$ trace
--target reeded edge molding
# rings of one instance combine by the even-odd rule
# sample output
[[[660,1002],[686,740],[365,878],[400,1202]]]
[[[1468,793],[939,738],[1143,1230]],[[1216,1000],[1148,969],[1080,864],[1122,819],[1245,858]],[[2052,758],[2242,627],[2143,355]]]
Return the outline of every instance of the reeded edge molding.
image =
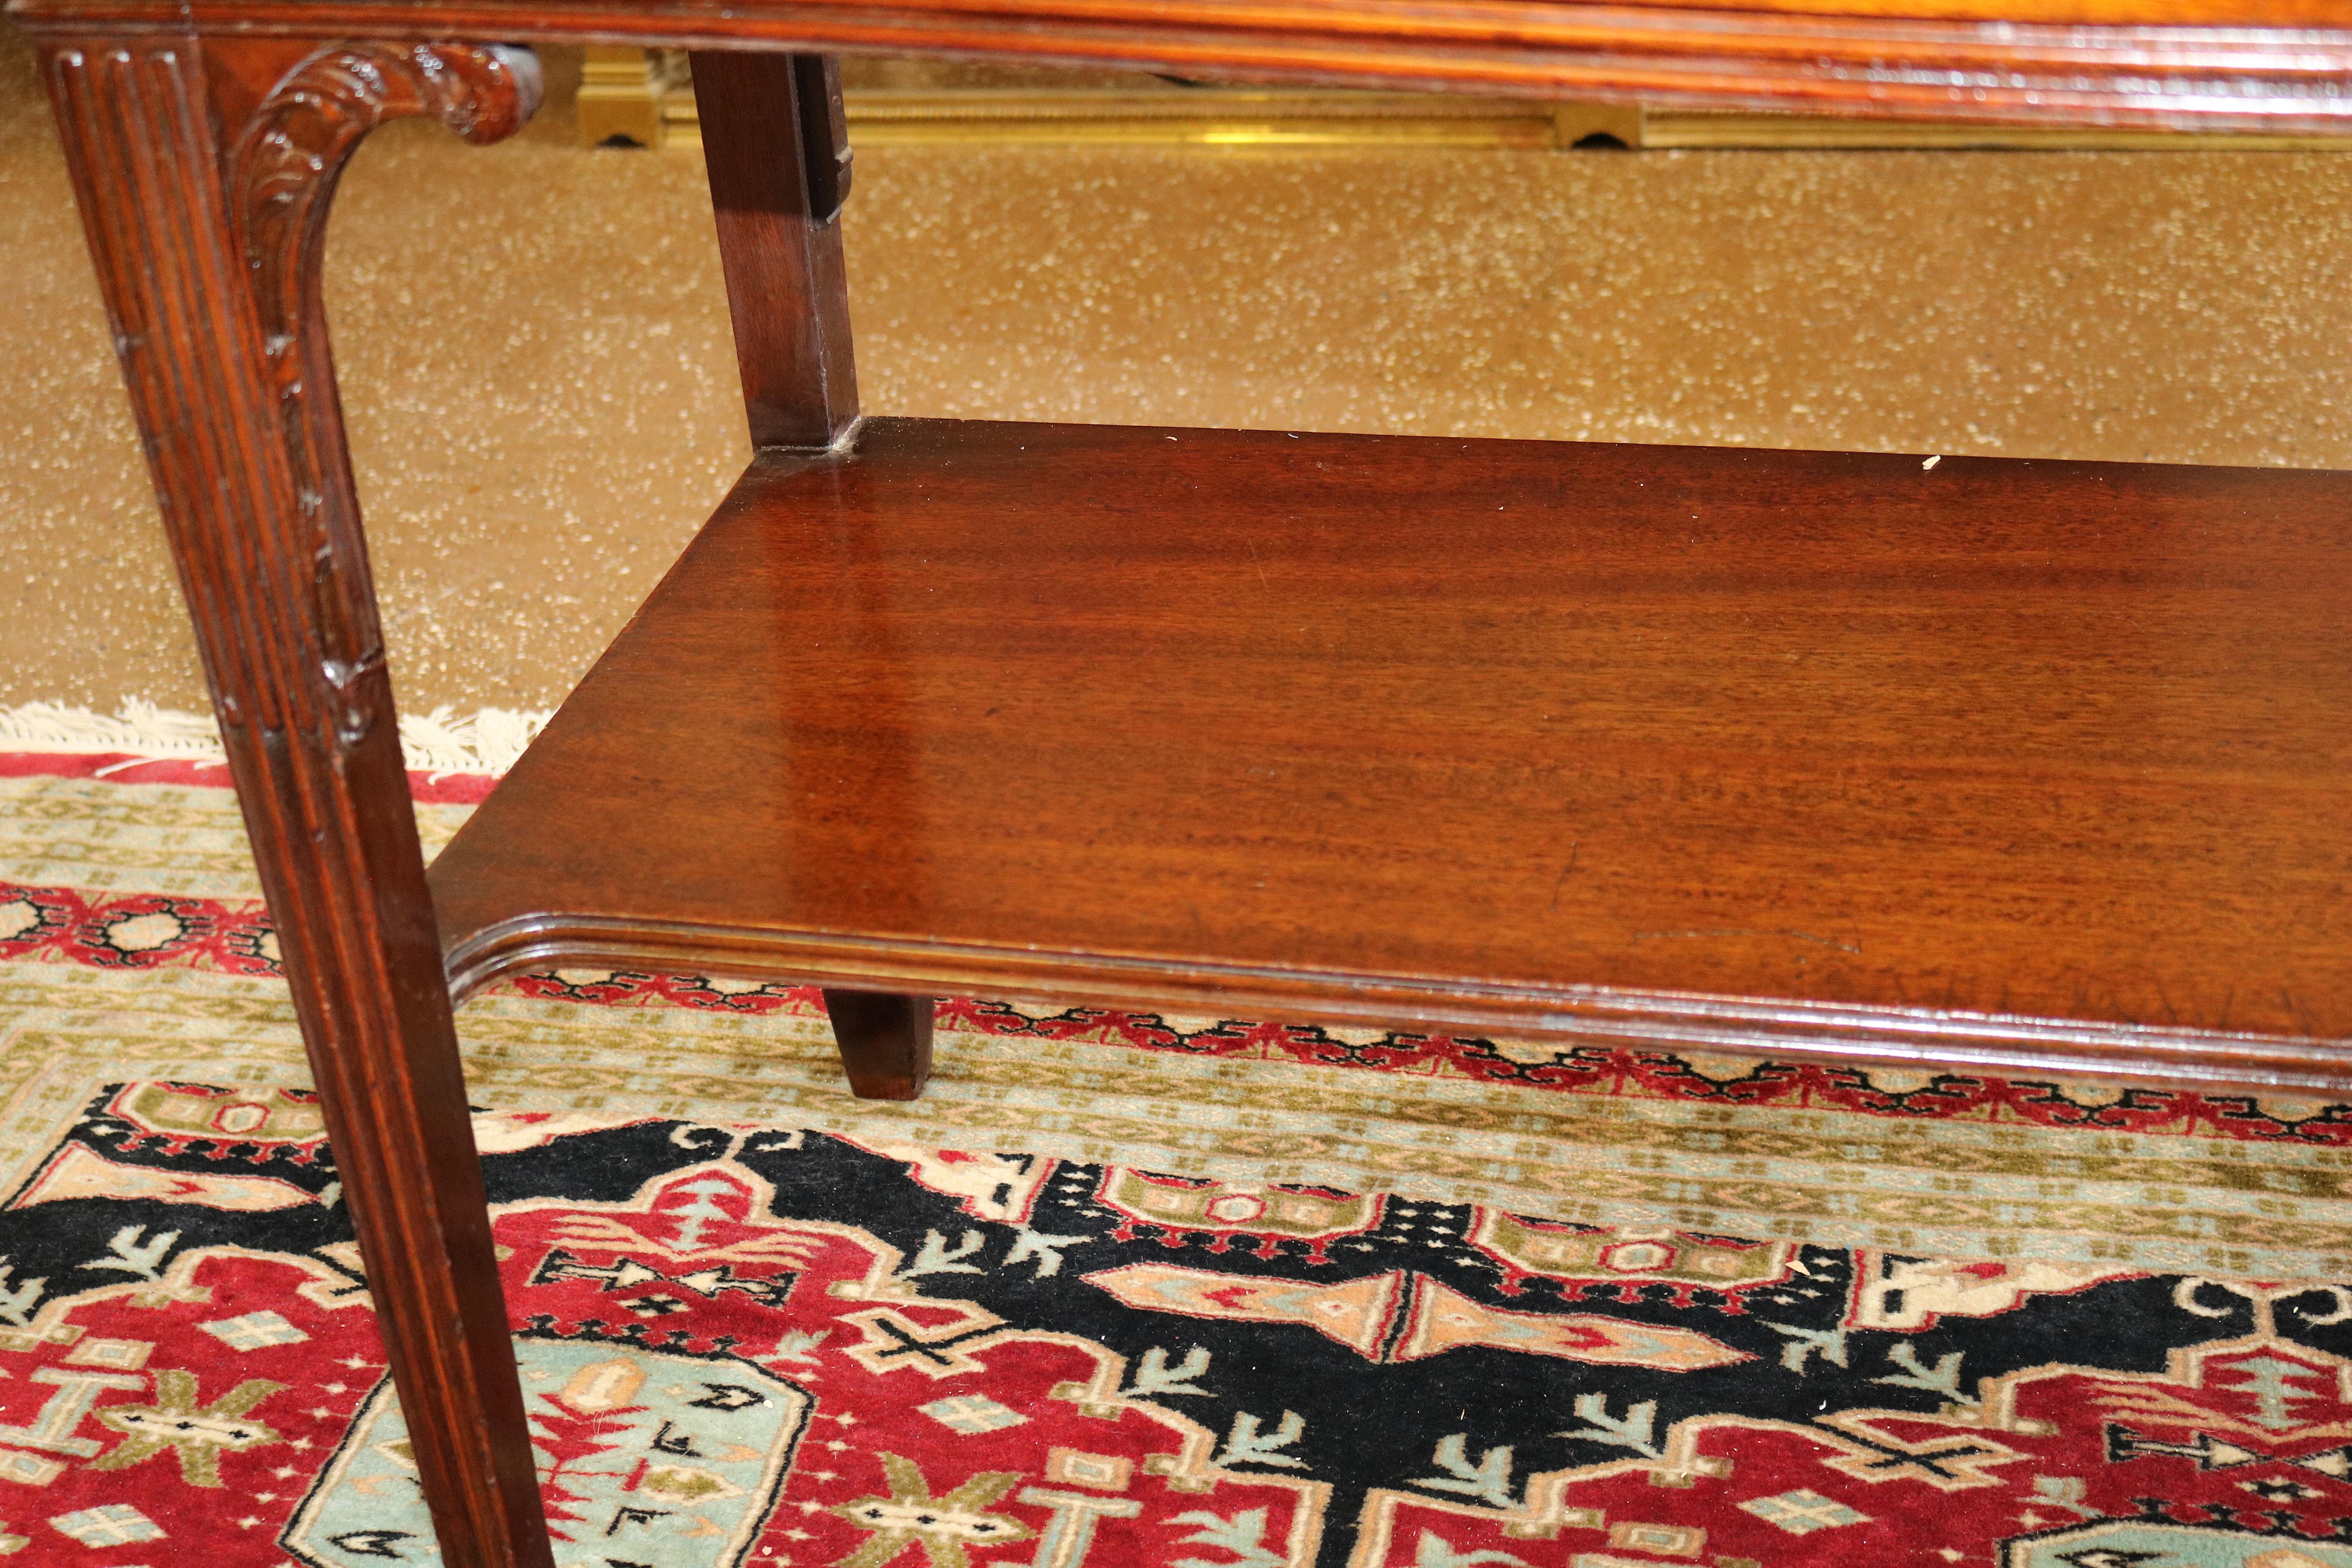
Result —
[[[2294,48],[2318,55],[2352,46],[2352,27],[2305,25],[2047,22],[1754,10],[1737,6],[1547,3],[1543,0],[1465,0],[1437,7],[1420,0],[1352,0],[1348,5],[1266,4],[1259,0],[1192,0],[1145,5],[1134,0],[902,0],[882,6],[803,0],[749,0],[725,6],[672,0],[575,0],[556,6],[531,0],[365,0],[368,36],[387,37],[735,37],[810,44],[864,19],[877,29],[1017,27],[1031,37],[1031,53],[1090,24],[1108,30],[1149,20],[1150,32],[1279,37],[1328,44],[1346,39],[1393,46],[1461,44],[1507,49],[1631,47],[1693,55],[1769,54],[1797,59],[1884,59],[1908,50],[1969,53],[2013,64],[2029,59],[2176,69],[2252,69]],[[353,30],[353,0],[17,0],[22,16],[121,14],[189,19],[202,32],[219,22],[249,32],[347,34]],[[2328,69],[2313,58],[2294,68]]]
[[[1575,986],[1546,988],[1190,963],[816,931],[751,931],[545,912],[511,918],[444,942],[452,998],[457,1003],[498,980],[538,968],[586,966],[724,974],[927,994],[961,994],[1136,1010],[1222,1012],[1227,1016],[1364,1026],[1407,1027],[1517,1038],[2018,1074],[2023,1072],[2201,1089],[2352,1093],[2352,1042],[1964,1012]]]
[[[1241,79],[1540,95],[1571,93],[1604,100],[2053,124],[2171,123],[2322,131],[2352,119],[2352,29],[2338,27],[1993,22],[1491,0],[1367,0],[1344,7],[1209,0],[1146,7],[1130,0],[903,0],[890,7],[760,0],[732,5],[580,0],[560,6],[501,0],[17,0],[16,17],[32,29],[195,26],[203,33],[308,37],[363,29],[375,37],[425,39],[458,35],[600,43],[898,52],[1143,68]]]

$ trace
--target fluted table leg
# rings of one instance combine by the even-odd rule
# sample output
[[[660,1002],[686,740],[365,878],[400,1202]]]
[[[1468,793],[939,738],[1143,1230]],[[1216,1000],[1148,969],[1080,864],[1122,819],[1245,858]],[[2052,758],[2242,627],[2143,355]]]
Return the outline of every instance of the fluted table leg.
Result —
[[[551,1563],[370,581],[335,397],[317,277],[328,201],[343,160],[367,129],[394,115],[433,113],[475,141],[504,135],[531,111],[538,79],[528,54],[459,47],[207,39],[142,32],[133,37],[45,37],[45,68],[128,383],[306,1042],[426,1498],[449,1568],[542,1568]]]

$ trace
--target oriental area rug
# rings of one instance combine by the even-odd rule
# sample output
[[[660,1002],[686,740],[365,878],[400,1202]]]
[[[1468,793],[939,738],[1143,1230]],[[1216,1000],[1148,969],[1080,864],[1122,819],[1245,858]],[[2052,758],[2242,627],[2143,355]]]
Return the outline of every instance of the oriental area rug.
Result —
[[[2352,1568],[2352,1109],[2307,1103],[956,1001],[943,1005],[934,1088],[906,1107],[847,1100],[813,993],[698,977],[596,972],[530,975],[461,1010],[478,1132],[558,1563],[572,1568],[1656,1568],[1969,1563],[1993,1568]],[[205,757],[47,748],[0,759],[0,1554],[79,1568],[396,1564],[439,1562],[232,800]],[[418,772],[419,820],[436,845],[489,786],[481,773]]]

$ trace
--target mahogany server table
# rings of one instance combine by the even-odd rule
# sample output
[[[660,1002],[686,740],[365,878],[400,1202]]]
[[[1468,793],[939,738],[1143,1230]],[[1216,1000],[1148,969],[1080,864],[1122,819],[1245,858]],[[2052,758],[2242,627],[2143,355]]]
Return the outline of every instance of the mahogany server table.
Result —
[[[929,996],[950,987],[1067,1003],[1179,1005],[1286,1017],[2345,1094],[2352,1084],[2352,474],[857,418],[837,216],[849,178],[830,50],[929,51],[1287,80],[2018,121],[2305,130],[2352,127],[2352,0],[14,0],[44,64],[446,1563],[550,1563],[451,1022],[452,997],[520,967],[609,960],[819,982],[859,1094],[912,1095],[929,1060]],[[539,38],[689,47],[757,458],[701,535],[427,879],[414,825],[320,301],[326,209],[353,145],[386,118],[431,114],[476,142],[509,133],[533,109]]]

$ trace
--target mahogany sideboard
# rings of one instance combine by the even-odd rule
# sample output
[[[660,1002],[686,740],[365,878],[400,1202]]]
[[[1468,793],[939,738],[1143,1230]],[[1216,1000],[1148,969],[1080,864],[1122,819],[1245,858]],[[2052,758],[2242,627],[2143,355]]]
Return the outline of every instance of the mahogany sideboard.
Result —
[[[929,996],[950,987],[1076,1004],[1143,1003],[1635,1046],[1919,1062],[2326,1094],[2352,1088],[2352,474],[858,418],[837,218],[850,172],[828,53],[877,49],[1127,66],[1234,79],[2037,122],[2316,131],[2352,126],[2352,0],[12,0],[44,64],[442,1550],[452,1568],[551,1563],[452,1028],[452,997],[526,965],[606,961],[790,976],[824,984],[857,1092],[911,1095],[929,1064]],[[475,142],[509,134],[535,106],[534,40],[683,45],[693,63],[756,458],[669,577],[431,872],[421,863],[320,300],[325,218],[340,169],[374,124],[430,114]]]

